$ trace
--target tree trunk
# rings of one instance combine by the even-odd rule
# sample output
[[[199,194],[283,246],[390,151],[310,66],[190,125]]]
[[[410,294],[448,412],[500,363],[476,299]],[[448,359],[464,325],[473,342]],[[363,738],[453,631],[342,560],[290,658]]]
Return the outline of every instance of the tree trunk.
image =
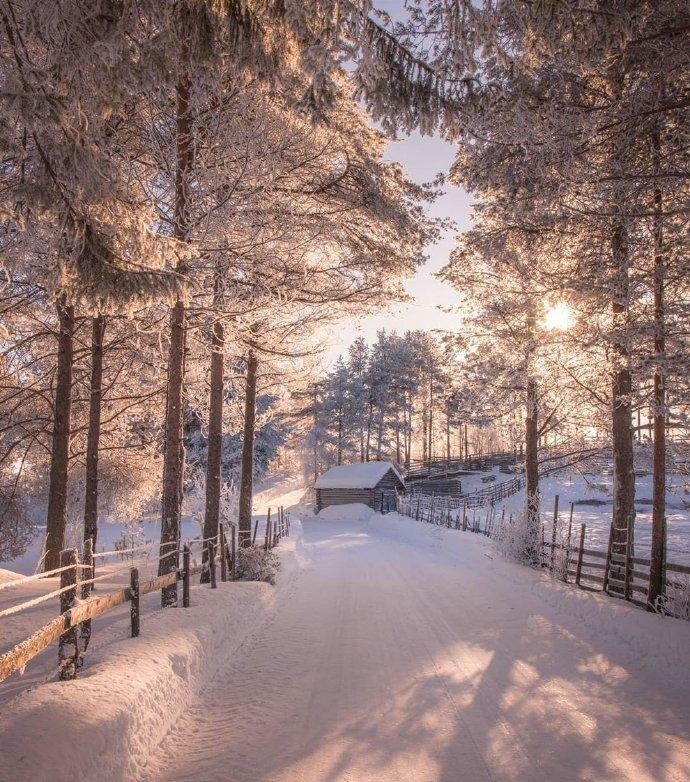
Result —
[[[371,430],[372,425],[373,421],[373,401],[370,395],[369,400],[368,415],[366,433],[365,458],[365,462],[369,462],[370,458]]]
[[[446,409],[446,457],[448,464],[451,459],[451,417],[450,404],[448,401]]]
[[[412,457],[412,390],[408,388],[407,395],[407,409],[405,412],[405,466],[409,470]]]
[[[184,465],[183,418],[183,394],[186,342],[186,306],[180,298],[172,309],[170,316],[170,340],[168,358],[167,394],[165,421],[161,540],[159,574],[163,575],[174,571],[178,566],[178,552],[180,533],[181,499]],[[190,84],[187,76],[184,72],[177,86],[175,203],[174,216],[174,237],[183,243],[189,240],[189,210],[188,189],[193,160],[194,151],[190,119]],[[163,607],[175,605],[177,601],[177,583],[162,589],[161,602]],[[178,260],[177,271],[184,273],[186,264]],[[189,55],[183,51],[183,70]]]
[[[531,375],[534,333],[536,326],[536,315],[532,309],[526,315],[526,328],[528,341],[526,387],[525,442],[525,503],[526,525],[526,554],[529,561],[534,565],[539,565],[540,505],[538,463],[538,412],[539,404],[537,383]]]
[[[58,305],[59,330],[55,397],[54,401],[52,442],[47,515],[46,555],[44,562],[45,571],[60,568],[60,553],[65,546],[66,512],[70,429],[73,358],[74,311],[72,306],[66,304],[63,296]]]
[[[102,314],[92,319],[91,366],[89,412],[89,422],[87,439],[85,488],[84,530],[83,535],[84,543],[91,538],[92,544],[92,549],[95,553],[98,528],[98,470],[102,393],[103,363],[103,345],[106,321]]]
[[[382,443],[384,420],[384,416],[383,409],[379,406],[379,418],[377,430],[377,460],[381,460],[382,450]]]
[[[428,452],[429,460],[433,459],[433,407],[434,403],[433,386],[433,372],[430,372],[429,389],[429,409],[428,432]]]
[[[239,540],[241,546],[249,546],[251,542],[250,535],[253,492],[253,463],[255,430],[257,375],[258,360],[254,350],[250,349],[248,356],[245,390],[245,405],[239,506]]]
[[[203,534],[204,541],[217,535],[219,527],[220,499],[222,471],[221,457],[222,453],[224,379],[224,325],[218,318],[213,325],[210,371],[209,411],[205,507]],[[204,570],[201,577],[202,583],[209,583],[210,573]],[[208,561],[208,549],[204,545],[202,562]],[[216,299],[221,280],[216,279]]]
[[[423,462],[427,462],[428,458],[428,437],[427,416],[426,401],[424,407],[422,411],[422,428],[423,450],[422,458]]]
[[[343,409],[341,403],[338,409],[338,428],[337,451],[337,465],[342,465],[343,447],[342,448],[343,441]]]
[[[629,283],[629,262],[626,229],[621,223],[614,227],[612,238],[612,252],[615,275],[612,300],[612,308],[614,335],[612,350],[613,357],[612,386],[612,441],[614,466],[612,539],[615,554],[625,556],[626,550],[633,554],[635,480],[633,457],[633,435],[631,399],[632,385],[629,352],[627,344]]]
[[[653,492],[652,533],[648,603],[653,610],[658,599],[664,592],[664,572],[666,560],[666,527],[665,504],[666,481],[665,342],[665,272],[663,250],[662,193],[658,186],[654,193],[654,342],[655,366],[653,384],[654,405],[653,420],[654,441],[653,464]],[[655,132],[652,139],[656,169],[660,156],[660,142],[659,133]]]
[[[318,393],[317,386],[313,385],[313,392],[312,404],[313,416],[313,430],[314,434],[313,441],[314,478],[314,483],[319,478],[319,459],[317,435],[318,431]]]

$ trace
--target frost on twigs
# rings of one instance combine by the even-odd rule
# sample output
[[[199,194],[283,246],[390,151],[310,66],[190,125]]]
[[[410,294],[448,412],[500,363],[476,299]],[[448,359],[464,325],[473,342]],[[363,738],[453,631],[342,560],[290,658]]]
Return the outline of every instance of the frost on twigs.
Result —
[[[517,515],[512,515],[502,520],[498,529],[493,537],[496,548],[506,559],[534,567],[540,566],[539,559],[535,554],[539,549],[539,531],[535,529],[532,515],[525,510]]]
[[[684,576],[674,573],[672,578],[666,586],[665,592],[658,598],[654,607],[657,612],[661,614],[687,620],[690,620],[690,576]]]
[[[275,586],[277,573],[280,565],[277,555],[271,551],[266,551],[261,548],[250,547],[239,549],[237,553],[237,561],[235,573],[237,580],[254,581],[264,581]]]

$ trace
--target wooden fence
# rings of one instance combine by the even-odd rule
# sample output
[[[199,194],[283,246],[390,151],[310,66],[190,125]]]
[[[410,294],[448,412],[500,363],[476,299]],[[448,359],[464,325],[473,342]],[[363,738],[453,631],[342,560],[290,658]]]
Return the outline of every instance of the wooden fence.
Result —
[[[627,600],[638,606],[648,608],[646,597],[648,592],[650,559],[642,557],[632,556],[629,547],[625,547],[625,554],[617,554],[611,542],[606,551],[588,547],[586,539],[587,528],[585,523],[573,527],[573,504],[571,504],[567,525],[558,512],[558,497],[556,497],[553,517],[550,525],[542,524],[539,556],[541,567],[559,579],[591,591],[602,591],[611,596]],[[512,522],[512,514],[506,515],[504,507],[500,512],[493,504],[483,513],[477,512],[481,506],[474,507],[450,497],[436,498],[413,494],[398,498],[397,512],[420,521],[498,539],[505,524]],[[678,579],[690,575],[690,566],[667,562],[665,566],[665,587],[676,589],[689,589],[688,585]],[[665,611],[680,618],[690,617]]]
[[[524,487],[525,478],[522,474],[505,481],[491,484],[457,496],[437,496],[416,491],[413,483],[412,490],[404,499],[408,501],[411,508],[416,508],[416,504],[422,504],[423,506],[444,505],[448,503],[451,510],[466,508],[475,509],[494,504],[518,492]]]
[[[74,679],[82,665],[91,636],[91,621],[124,603],[130,602],[131,637],[139,636],[140,629],[140,597],[182,582],[182,607],[189,608],[191,578],[198,574],[212,588],[216,588],[219,568],[221,581],[235,581],[236,575],[238,542],[236,525],[232,524],[229,540],[221,523],[217,536],[207,539],[197,539],[186,542],[181,548],[176,544],[177,567],[169,573],[141,580],[137,566],[129,568],[129,586],[97,597],[91,595],[95,583],[113,575],[109,573],[95,577],[96,562],[109,556],[135,555],[151,547],[147,545],[128,549],[94,553],[88,540],[80,558],[76,549],[67,549],[61,552],[61,563],[59,568],[32,576],[24,577],[0,584],[0,591],[34,581],[59,575],[61,587],[44,595],[0,611],[0,618],[18,613],[54,598],[59,598],[59,613],[55,618],[0,656],[0,683],[14,672],[23,670],[27,663],[58,639],[58,663],[59,679]],[[268,552],[290,533],[290,516],[281,506],[272,520],[269,508],[262,548]],[[194,549],[203,556],[201,564],[191,564]],[[258,526],[257,520],[251,544],[255,545]],[[153,561],[170,560],[169,552]]]
[[[558,513],[558,495],[556,495],[552,522],[542,526],[541,553],[541,564],[553,575],[564,581],[592,591],[601,591],[614,597],[620,598],[646,608],[650,574],[650,558],[633,556],[632,547],[627,541],[620,544],[614,543],[614,528],[610,527],[608,547],[606,551],[588,547],[586,543],[587,528],[585,523],[578,525],[579,529],[573,529],[573,504],[571,503],[567,526]],[[687,588],[678,577],[690,576],[690,566],[666,561],[664,569],[664,584],[666,588]]]
[[[438,458],[416,461],[412,461],[406,471],[406,481],[411,482],[421,479],[448,477],[460,474],[464,472],[485,470],[497,465],[516,464],[518,457],[515,451],[502,451],[485,454],[477,454],[462,458]]]

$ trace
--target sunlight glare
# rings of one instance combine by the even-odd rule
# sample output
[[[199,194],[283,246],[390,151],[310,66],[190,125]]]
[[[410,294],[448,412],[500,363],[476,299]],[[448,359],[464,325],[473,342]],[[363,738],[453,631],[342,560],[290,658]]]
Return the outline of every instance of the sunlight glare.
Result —
[[[547,330],[567,330],[572,326],[574,321],[572,309],[565,302],[559,302],[547,309],[544,320],[544,325]]]

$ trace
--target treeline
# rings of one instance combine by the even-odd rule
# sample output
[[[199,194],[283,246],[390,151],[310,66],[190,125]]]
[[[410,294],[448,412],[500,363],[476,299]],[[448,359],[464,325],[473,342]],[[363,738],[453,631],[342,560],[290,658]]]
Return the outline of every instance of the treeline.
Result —
[[[68,517],[96,542],[101,507],[135,515],[152,503],[161,510],[161,574],[175,568],[183,501],[191,467],[205,469],[204,538],[217,531],[224,481],[223,462],[240,461],[239,525],[245,539],[249,531],[256,434],[271,418],[290,384],[305,379],[300,368],[314,349],[313,337],[325,322],[351,311],[361,312],[397,294],[399,278],[415,269],[437,228],[422,213],[433,192],[408,181],[397,166],[383,163],[384,135],[370,126],[355,97],[355,88],[372,109],[384,99],[390,121],[415,122],[411,101],[433,103],[438,93],[405,66],[410,56],[392,40],[381,48],[383,31],[354,5],[304,0],[294,3],[208,3],[202,0],[54,4],[35,0],[1,2],[0,243],[2,258],[0,377],[0,534],[3,556],[15,555],[29,540],[32,513],[45,502],[47,527],[44,567],[54,569],[65,546]],[[349,74],[340,63],[355,57],[362,66]],[[164,591],[164,605],[175,601],[174,587]],[[275,443],[284,435],[274,431],[266,440]]]
[[[373,345],[369,347],[363,338],[356,339],[350,347],[347,359],[341,357],[322,379],[297,395],[300,403],[297,412],[307,423],[305,463],[312,478],[331,466],[351,461],[367,461],[389,458],[408,468],[412,460],[438,458],[451,459],[512,446],[514,433],[490,426],[491,421],[468,381],[452,341],[445,341],[428,332],[416,330],[400,335],[382,331]]]

